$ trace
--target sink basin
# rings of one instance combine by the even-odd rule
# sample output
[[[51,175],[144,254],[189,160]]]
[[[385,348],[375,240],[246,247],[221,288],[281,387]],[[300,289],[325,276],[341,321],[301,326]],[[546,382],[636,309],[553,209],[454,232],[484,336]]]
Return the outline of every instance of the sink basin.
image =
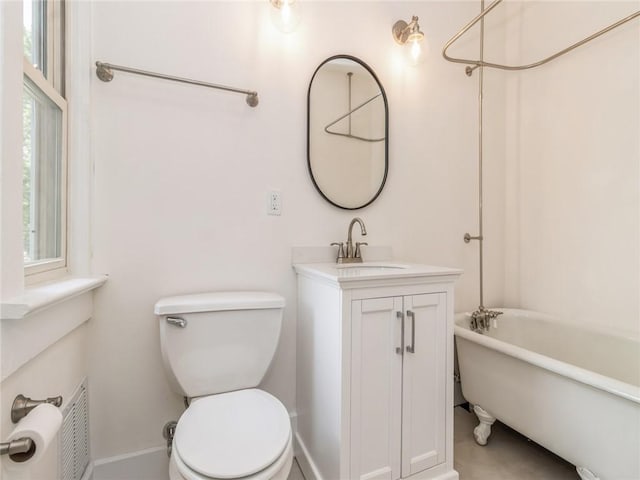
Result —
[[[335,267],[342,276],[361,276],[386,274],[390,273],[399,272],[410,267],[408,265],[384,262],[369,262],[367,263],[337,264]]]
[[[341,264],[337,264],[336,267],[338,269],[373,269],[382,271],[385,270],[390,270],[405,269],[409,267],[408,265],[388,263],[384,262],[370,262],[368,263],[361,263]]]

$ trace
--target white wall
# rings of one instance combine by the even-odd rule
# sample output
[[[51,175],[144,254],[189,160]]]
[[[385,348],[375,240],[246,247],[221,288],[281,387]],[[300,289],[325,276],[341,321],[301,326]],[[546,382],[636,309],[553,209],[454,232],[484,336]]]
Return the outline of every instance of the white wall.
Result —
[[[477,84],[440,56],[440,47],[477,9],[467,2],[302,2],[302,23],[295,34],[283,35],[270,24],[268,2],[127,2],[95,2],[93,26],[93,59],[258,90],[261,104],[255,109],[247,107],[242,96],[118,73],[109,85],[92,79],[94,157],[96,166],[94,271],[110,273],[110,280],[96,295],[96,315],[90,326],[93,449],[96,459],[162,444],[161,425],[182,413],[182,400],[170,391],[163,373],[153,306],[161,296],[210,290],[269,289],[285,295],[287,305],[281,341],[275,362],[263,386],[281,399],[290,410],[295,410],[295,278],[289,262],[292,245],[323,245],[345,239],[348,222],[356,214],[366,221],[369,244],[393,246],[398,258],[464,268],[467,273],[457,284],[457,310],[477,306],[477,249],[462,242],[464,231],[475,232],[477,187],[476,104]],[[359,56],[375,70],[388,94],[390,111],[390,164],[387,185],[376,203],[358,212],[342,211],[326,203],[314,189],[306,167],[306,91],[313,71],[324,58],[341,53]],[[390,33],[393,22],[418,15],[429,46],[427,63],[417,70],[403,68],[402,56]],[[496,304],[501,301],[503,267],[490,271],[487,296]],[[283,216],[266,216],[266,194],[272,188],[282,191]],[[494,234],[493,256],[499,260],[503,236]],[[501,183],[501,172],[493,170],[493,184]],[[501,188],[487,193],[501,199]]]
[[[507,85],[505,142],[507,154],[505,160],[507,245],[505,295],[508,304],[550,313],[570,321],[640,333],[640,27],[637,19],[542,67],[518,73],[504,73]],[[629,2],[517,2],[509,4],[507,60],[513,63],[528,63],[545,57],[638,10],[638,1]]]
[[[59,395],[63,396],[63,410],[76,389],[88,374],[87,347],[88,341],[86,324],[83,324],[41,353],[38,357],[27,363],[1,383],[0,405],[2,413],[0,421],[0,434],[4,442],[15,426],[10,422],[10,410],[14,399],[19,393],[34,399],[42,399]],[[57,477],[58,467],[58,442],[56,438],[50,445],[43,458],[33,466],[30,476],[31,480],[50,480]],[[3,470],[0,474],[0,478],[7,480],[24,478],[22,473],[7,472]]]

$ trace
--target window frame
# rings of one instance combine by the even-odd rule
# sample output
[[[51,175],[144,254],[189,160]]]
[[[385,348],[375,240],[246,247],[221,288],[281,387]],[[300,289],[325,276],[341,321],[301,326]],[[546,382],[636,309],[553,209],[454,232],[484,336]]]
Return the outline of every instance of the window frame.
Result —
[[[34,67],[27,57],[23,56],[23,86],[27,78],[53,103],[61,110],[60,148],[59,182],[60,208],[59,227],[60,235],[60,256],[56,258],[50,258],[39,260],[24,264],[25,284],[31,284],[62,276],[67,273],[68,263],[68,117],[68,108],[67,101],[64,97],[66,70],[64,49],[65,43],[65,9],[64,0],[46,0],[46,24],[44,28],[46,41],[46,59],[45,63],[46,73]]]

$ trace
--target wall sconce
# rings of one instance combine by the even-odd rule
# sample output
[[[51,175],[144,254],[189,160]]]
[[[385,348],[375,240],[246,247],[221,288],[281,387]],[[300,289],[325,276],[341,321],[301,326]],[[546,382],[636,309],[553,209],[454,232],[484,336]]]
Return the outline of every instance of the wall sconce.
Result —
[[[271,20],[274,25],[279,30],[284,33],[290,33],[295,30],[300,21],[299,8],[298,2],[295,0],[269,0],[272,7],[270,12],[271,16]]]
[[[420,44],[424,39],[424,34],[420,29],[417,16],[412,16],[412,20],[408,23],[402,20],[397,21],[392,28],[392,32],[394,39],[398,44],[408,46],[408,57],[411,64],[415,66],[423,61],[423,50]]]

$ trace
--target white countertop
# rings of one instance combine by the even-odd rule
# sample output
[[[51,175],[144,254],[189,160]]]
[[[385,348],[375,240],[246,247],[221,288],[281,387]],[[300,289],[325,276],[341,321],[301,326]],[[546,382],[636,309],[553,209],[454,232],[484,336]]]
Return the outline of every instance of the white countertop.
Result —
[[[388,261],[368,262],[347,264],[325,263],[306,263],[294,264],[294,268],[297,273],[325,279],[339,284],[367,280],[385,280],[424,277],[458,276],[462,273],[461,269],[428,265],[392,260]]]

